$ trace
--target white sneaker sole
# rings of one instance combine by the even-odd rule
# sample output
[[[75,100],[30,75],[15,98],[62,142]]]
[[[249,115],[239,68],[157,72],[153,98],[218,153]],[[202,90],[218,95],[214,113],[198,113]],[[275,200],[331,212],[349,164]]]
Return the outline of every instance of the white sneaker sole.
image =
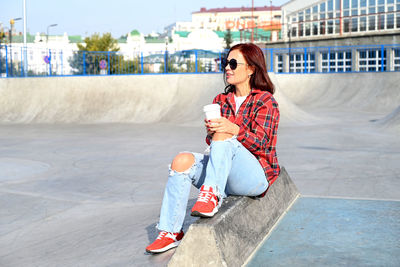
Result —
[[[177,247],[180,244],[181,240],[177,241],[173,243],[169,244],[169,245],[159,249],[155,250],[148,250],[146,249],[147,252],[152,253],[161,253],[173,248]]]
[[[204,213],[197,211],[193,211],[191,214],[191,216],[197,217],[210,218],[214,216],[218,211],[218,207],[216,206],[213,210],[213,211],[208,213]]]

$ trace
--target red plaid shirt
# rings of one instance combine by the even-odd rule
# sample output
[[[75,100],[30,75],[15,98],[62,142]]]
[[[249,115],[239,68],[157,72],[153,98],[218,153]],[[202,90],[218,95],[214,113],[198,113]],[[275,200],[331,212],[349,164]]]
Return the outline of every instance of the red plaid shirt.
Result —
[[[236,105],[234,98],[234,93],[220,94],[215,97],[213,103],[218,103],[221,107],[221,115],[241,127],[237,139],[246,148],[257,158],[264,170],[267,179],[270,186],[276,179],[281,171],[278,163],[276,150],[277,132],[280,115],[277,103],[270,92],[253,89],[240,107],[237,115],[235,115]],[[211,141],[211,136],[207,135],[206,141],[209,145]]]

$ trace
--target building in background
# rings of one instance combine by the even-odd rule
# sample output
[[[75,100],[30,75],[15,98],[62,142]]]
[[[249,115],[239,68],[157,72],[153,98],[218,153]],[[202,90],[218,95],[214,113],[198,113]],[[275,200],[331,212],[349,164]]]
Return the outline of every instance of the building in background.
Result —
[[[323,38],[331,38],[385,35],[398,34],[400,29],[400,0],[317,0],[295,0],[281,6],[283,14],[282,19],[283,31],[289,34],[282,35],[284,40],[288,40],[289,36],[294,40],[317,40]]]
[[[165,28],[166,31],[170,37],[176,32],[180,35],[184,33],[188,33],[199,30],[206,30],[215,32],[218,37],[223,39],[223,38],[228,30],[230,31],[233,37],[233,42],[236,43],[249,41],[262,42],[273,40],[278,40],[280,36],[281,26],[281,7],[272,6],[255,7],[225,8],[215,8],[211,9],[201,8],[200,11],[196,11],[192,13],[192,21],[188,22],[178,22]]]
[[[263,47],[270,48],[278,48],[269,53],[269,61],[278,72],[308,73],[313,72],[347,72],[370,71],[400,71],[400,0],[293,0],[281,6],[282,12],[281,24],[282,28],[282,39],[276,41],[265,43]]]

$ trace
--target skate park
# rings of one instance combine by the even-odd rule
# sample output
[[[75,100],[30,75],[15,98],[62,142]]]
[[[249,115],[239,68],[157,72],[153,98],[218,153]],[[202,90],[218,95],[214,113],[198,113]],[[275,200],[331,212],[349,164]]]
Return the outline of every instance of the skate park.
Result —
[[[212,74],[134,75],[83,77],[56,77],[12,79],[0,79],[0,190],[1,196],[0,265],[8,266],[166,266],[178,248],[159,255],[149,255],[144,252],[145,246],[157,236],[156,226],[170,161],[179,151],[192,151],[203,152],[205,148],[202,106],[210,103],[215,95],[223,91],[224,86],[222,73]],[[400,158],[400,95],[398,91],[400,79],[397,72],[380,73],[298,74],[270,74],[277,90],[275,96],[280,106],[281,116],[277,149],[280,163],[288,173],[299,194],[251,254],[242,262],[248,266],[349,266],[398,266],[400,262],[398,237],[400,233],[400,169],[398,165]],[[185,231],[196,221],[187,214]],[[193,189],[188,208],[194,203],[197,193]]]

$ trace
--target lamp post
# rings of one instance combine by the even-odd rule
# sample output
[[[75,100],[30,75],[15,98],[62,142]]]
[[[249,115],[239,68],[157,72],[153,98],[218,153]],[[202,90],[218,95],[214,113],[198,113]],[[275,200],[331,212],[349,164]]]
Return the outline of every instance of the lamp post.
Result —
[[[165,38],[165,54],[164,59],[165,67],[164,65],[165,70],[164,68],[165,73],[168,73],[168,34]]]
[[[289,72],[291,72],[291,67],[290,69],[291,65],[291,35],[292,33],[291,30],[292,32],[291,25],[292,27],[291,23],[286,24],[288,25],[288,32],[287,32],[289,39],[289,49],[288,53],[289,59]]]
[[[252,4],[251,17],[252,24],[251,35],[251,43],[255,42],[254,41],[254,0],[252,0]]]
[[[26,6],[26,0],[23,0],[23,18],[24,24],[23,33],[24,39],[23,37],[24,45],[24,76],[27,76],[27,71],[28,73],[27,66],[27,30],[27,23]]]
[[[48,61],[49,67],[49,75],[52,75],[51,64],[51,53],[48,47],[48,42],[49,32],[49,28],[57,26],[59,24],[49,24],[51,25],[47,26],[46,37],[46,49],[49,54],[48,53],[48,57],[49,63]]]
[[[272,23],[270,23],[272,27],[273,14],[272,13],[273,10],[272,5],[272,0],[270,0],[270,21]]]
[[[52,24],[48,26],[47,25],[46,39],[46,46],[48,44],[49,30],[50,27],[54,27],[58,25],[59,24]]]
[[[270,24],[269,22],[270,26],[270,41],[272,41],[273,23],[273,15],[272,10],[273,12],[272,7],[272,0],[270,0]]]
[[[10,20],[9,38],[10,42],[10,68],[10,75],[13,76],[13,64],[12,45],[12,35],[14,27],[15,21],[21,20],[20,16],[19,18],[15,18]]]

